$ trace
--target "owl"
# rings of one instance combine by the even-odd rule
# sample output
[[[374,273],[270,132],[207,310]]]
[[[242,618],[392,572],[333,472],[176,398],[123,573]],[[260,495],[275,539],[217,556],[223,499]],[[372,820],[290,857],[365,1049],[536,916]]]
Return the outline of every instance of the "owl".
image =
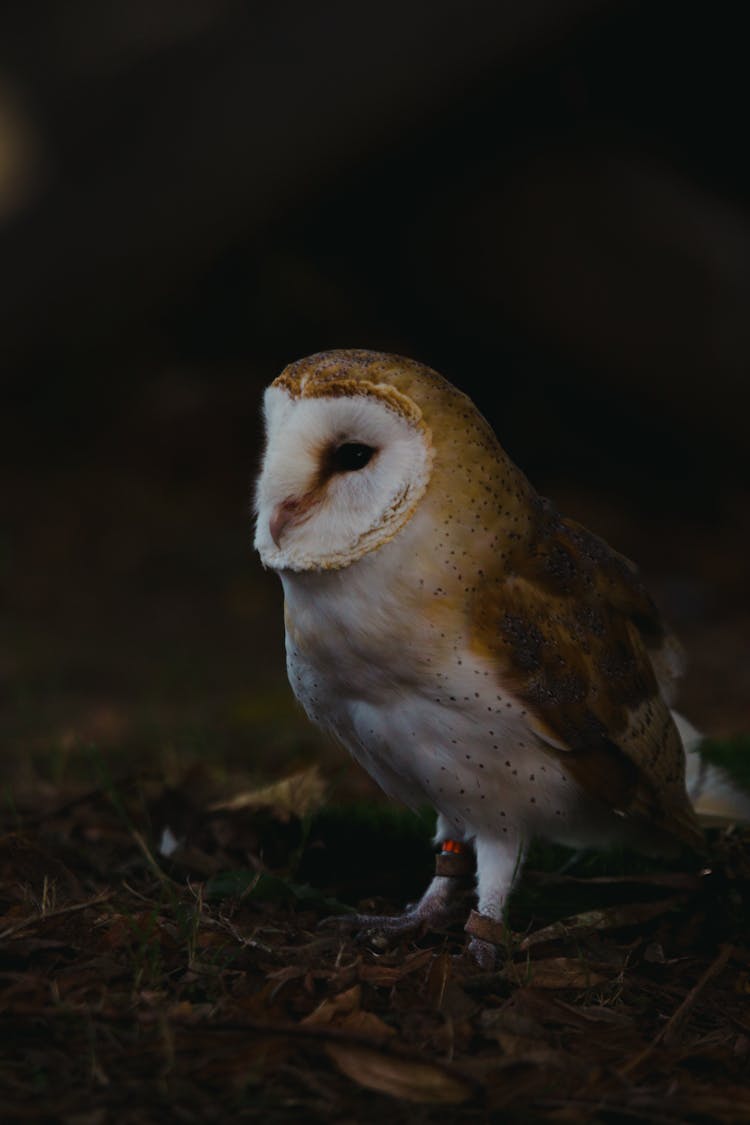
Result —
[[[292,363],[265,392],[266,448],[256,491],[256,547],[265,566],[278,572],[284,589],[287,669],[294,693],[312,721],[336,737],[390,796],[413,808],[429,803],[437,811],[437,872],[420,901],[398,917],[356,917],[363,928],[402,933],[443,924],[462,881],[475,867],[477,903],[467,922],[470,954],[484,967],[491,967],[503,938],[503,909],[531,839],[539,837],[573,847],[627,845],[659,855],[704,845],[696,811],[746,817],[750,806],[718,771],[703,765],[694,750],[696,732],[669,708],[681,658],[633,564],[579,524],[558,514],[515,466],[472,401],[437,373],[409,359],[367,351],[336,349]]]

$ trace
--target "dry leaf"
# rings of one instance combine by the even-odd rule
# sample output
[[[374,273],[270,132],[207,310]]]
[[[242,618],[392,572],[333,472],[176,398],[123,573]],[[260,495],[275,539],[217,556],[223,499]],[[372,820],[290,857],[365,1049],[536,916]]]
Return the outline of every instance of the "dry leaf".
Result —
[[[300,1021],[301,1025],[310,1026],[334,1026],[351,1032],[360,1037],[371,1039],[375,1042],[379,1042],[395,1034],[394,1029],[388,1025],[374,1013],[361,1010],[361,986],[357,984],[333,997],[325,999],[314,1011]]]
[[[209,806],[209,811],[270,810],[278,820],[285,822],[294,817],[302,819],[318,810],[324,801],[326,789],[317,764],[309,769],[302,771],[262,788],[243,792],[228,800],[214,803]]]
[[[359,968],[359,979],[374,985],[389,987],[395,985],[404,977],[422,968],[434,958],[433,950],[427,949],[414,954],[404,959],[399,965],[391,966],[378,963],[370,964],[362,964]]]
[[[570,1055],[535,1039],[498,1030],[491,1033],[492,1037],[497,1043],[506,1057],[505,1061],[536,1066],[545,1066],[560,1070],[567,1068],[570,1062]]]
[[[523,951],[544,942],[569,939],[597,931],[637,925],[668,912],[685,901],[682,896],[673,896],[656,902],[634,903],[581,913],[565,918],[530,934],[520,942],[519,949]]]
[[[506,1032],[519,1037],[537,1040],[543,1040],[545,1036],[543,1024],[520,1010],[527,998],[525,994],[516,993],[513,1002],[500,1009],[486,1009],[480,1014],[479,1021],[480,1025],[486,1033]]]
[[[575,1007],[556,998],[555,1004],[563,1008],[572,1016],[576,1023],[602,1023],[621,1028],[632,1028],[635,1022],[632,1016],[623,1010],[599,1005],[579,1005]]]
[[[369,1038],[376,1042],[382,1041],[396,1034],[395,1029],[387,1024],[374,1013],[362,1010],[353,1011],[341,1021],[340,1026],[355,1035],[365,1038]]]
[[[325,1025],[340,1022],[343,1017],[359,1009],[361,998],[361,987],[357,984],[334,997],[325,999],[310,1014],[300,1021],[304,1025]]]
[[[326,1045],[327,1052],[339,1068],[345,1075],[364,1087],[399,1098],[426,1104],[458,1104],[468,1099],[472,1093],[472,1088],[468,1081],[431,1064],[384,1054],[367,1047],[342,1045],[330,1043]]]
[[[547,989],[579,989],[591,987],[601,984],[610,979],[612,967],[597,965],[595,970],[591,964],[579,958],[556,957],[532,962],[528,964],[510,964],[502,974],[510,979],[521,980],[535,987]],[[595,971],[603,968],[609,972]]]

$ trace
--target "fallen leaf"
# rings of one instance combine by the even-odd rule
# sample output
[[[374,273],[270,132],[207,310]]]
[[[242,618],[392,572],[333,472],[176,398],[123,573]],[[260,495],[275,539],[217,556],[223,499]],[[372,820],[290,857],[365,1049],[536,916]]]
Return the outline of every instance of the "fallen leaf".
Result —
[[[556,957],[523,964],[509,964],[503,972],[503,976],[507,979],[518,980],[538,988],[549,989],[580,989],[597,986],[611,978],[611,966],[593,965],[579,958]],[[602,967],[607,971],[601,972]]]
[[[330,1025],[342,1017],[355,1011],[360,1007],[361,995],[361,985],[355,985],[331,998],[324,999],[313,1012],[300,1021],[303,1025]]]
[[[352,1012],[343,1019],[340,1024],[341,1028],[363,1038],[369,1038],[376,1042],[379,1042],[394,1036],[396,1032],[394,1028],[387,1024],[374,1013],[360,1009]]]
[[[267,973],[267,979],[275,983],[269,998],[273,999],[280,989],[287,983],[292,980],[305,976],[307,970],[305,966],[299,965],[292,965]]]
[[[575,1007],[556,997],[555,1002],[557,1006],[563,1008],[572,1016],[576,1023],[604,1023],[615,1027],[630,1028],[634,1026],[634,1018],[626,1012],[619,1009],[615,1009],[601,1005],[579,1005]]]
[[[209,806],[209,811],[270,810],[278,820],[285,822],[294,817],[303,819],[318,810],[324,802],[326,787],[317,765],[302,771],[282,780],[260,788],[240,793],[228,800],[216,802]]]
[[[545,1034],[543,1024],[518,1009],[518,999],[520,994],[516,993],[515,1001],[500,1009],[487,1009],[482,1012],[479,1018],[479,1024],[486,1033],[506,1032],[519,1037],[530,1039],[543,1040]]]
[[[359,979],[371,984],[388,987],[394,985],[404,977],[422,968],[434,958],[433,950],[427,949],[414,954],[402,960],[400,964],[391,966],[379,963],[363,964],[359,967]]]
[[[182,1000],[174,1004],[168,1009],[167,1014],[170,1019],[184,1020],[188,1019],[194,1015],[194,1006],[189,1000]]]
[[[342,1073],[364,1087],[402,1099],[427,1104],[457,1104],[465,1101],[472,1095],[472,1087],[468,1081],[432,1064],[381,1053],[371,1048],[330,1043],[325,1045],[327,1052]]]
[[[497,1030],[491,1033],[493,1038],[497,1043],[506,1057],[505,1061],[520,1063],[537,1066],[546,1066],[561,1070],[570,1069],[570,1057],[568,1053],[554,1048],[536,1039]]]
[[[669,911],[684,903],[683,896],[673,896],[656,902],[634,903],[585,912],[567,917],[528,935],[520,942],[519,949],[523,951],[544,942],[577,938],[596,931],[639,925]]]
[[[356,1035],[379,1042],[395,1034],[394,1030],[374,1013],[361,1010],[361,986],[356,984],[334,996],[323,1000],[314,1011],[300,1021],[301,1026],[334,1026],[351,1032]]]

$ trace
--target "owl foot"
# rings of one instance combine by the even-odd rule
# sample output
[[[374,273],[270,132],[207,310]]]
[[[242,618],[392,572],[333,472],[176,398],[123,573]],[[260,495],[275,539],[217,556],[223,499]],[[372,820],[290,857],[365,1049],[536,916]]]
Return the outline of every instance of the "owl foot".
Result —
[[[506,946],[508,931],[504,923],[477,911],[472,911],[464,929],[471,936],[466,952],[484,971],[492,971],[496,966],[500,950]]]
[[[466,954],[483,970],[487,972],[492,972],[496,967],[498,959],[498,949],[494,943],[488,942],[478,938],[471,938],[466,950]]]
[[[456,891],[460,889],[457,879],[452,876],[436,875],[424,895],[415,905],[398,915],[378,915],[356,914],[327,918],[318,923],[322,927],[334,926],[358,930],[358,940],[367,940],[378,935],[397,937],[411,933],[424,932],[442,928],[453,917],[453,902]]]
[[[319,923],[320,927],[335,927],[355,931],[354,935],[357,941],[385,949],[398,939],[412,934],[419,935],[432,930],[444,928],[451,916],[451,911],[423,911],[416,908],[397,915],[379,915],[357,914],[327,918]]]

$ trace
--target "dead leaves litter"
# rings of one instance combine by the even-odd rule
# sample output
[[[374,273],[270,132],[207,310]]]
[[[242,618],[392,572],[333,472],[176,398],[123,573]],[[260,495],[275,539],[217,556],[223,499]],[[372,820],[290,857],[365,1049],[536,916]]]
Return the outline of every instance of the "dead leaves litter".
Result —
[[[472,1085],[467,1080],[449,1073],[435,1065],[386,1055],[366,1047],[328,1043],[326,1049],[328,1054],[343,1073],[361,1086],[393,1097],[426,1104],[456,1104],[466,1101],[473,1092]]]
[[[28,819],[29,832],[0,838],[0,1087],[4,1121],[22,1120],[30,1104],[38,1116],[70,1121],[91,1114],[146,1125],[169,1116],[173,1105],[186,1121],[223,1119],[280,1122],[295,1119],[406,1123],[451,1118],[474,1123],[500,1114],[511,1120],[658,1120],[671,1123],[742,1120],[750,1102],[747,1000],[749,867],[736,837],[717,841],[711,879],[680,870],[578,877],[542,871],[532,910],[520,899],[510,905],[511,937],[497,973],[482,974],[462,957],[466,939],[460,924],[377,953],[348,932],[316,930],[319,919],[333,910],[362,904],[370,875],[350,862],[348,892],[336,878],[306,885],[306,858],[326,856],[330,871],[346,856],[345,812],[330,818],[335,843],[326,838],[325,820],[310,812],[323,795],[315,771],[301,771],[291,779],[253,789],[243,782],[221,798],[210,785],[202,807],[196,776],[161,793],[153,776],[140,796],[137,781],[128,782],[115,801],[106,789]],[[382,865],[381,820],[355,826],[359,849],[370,830],[372,863]],[[411,891],[393,881],[393,896],[363,906],[386,912],[397,909]],[[180,846],[168,856],[158,851],[165,816]],[[415,821],[401,839],[427,839],[416,835]],[[554,907],[560,887],[569,909]]]

